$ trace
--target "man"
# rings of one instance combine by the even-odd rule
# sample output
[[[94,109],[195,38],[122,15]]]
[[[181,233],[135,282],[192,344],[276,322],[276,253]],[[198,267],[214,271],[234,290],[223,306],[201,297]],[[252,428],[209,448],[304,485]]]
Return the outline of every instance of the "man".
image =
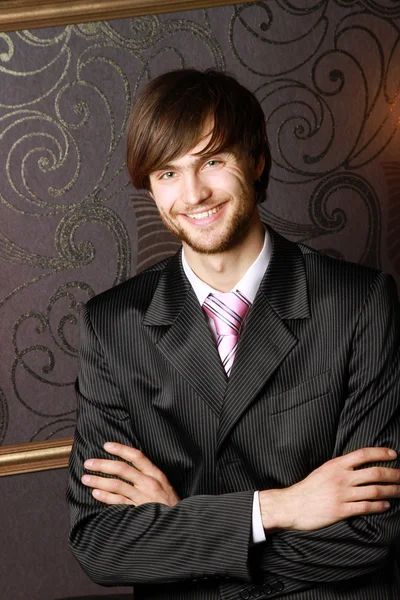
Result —
[[[396,569],[395,547],[400,533],[400,474],[396,460],[400,437],[399,398],[400,384],[399,361],[400,316],[395,286],[391,277],[367,268],[329,258],[305,246],[289,242],[261,223],[256,202],[264,199],[271,164],[262,110],[254,96],[229,76],[212,71],[183,70],[164,74],[148,84],[133,106],[128,133],[128,166],[134,187],[148,189],[166,226],[182,240],[182,252],[91,300],[83,310],[78,391],[79,416],[70,466],[71,548],[92,579],[104,585],[135,585],[135,598],[225,600],[282,597],[307,600],[334,599],[380,600],[399,597],[400,579]]]

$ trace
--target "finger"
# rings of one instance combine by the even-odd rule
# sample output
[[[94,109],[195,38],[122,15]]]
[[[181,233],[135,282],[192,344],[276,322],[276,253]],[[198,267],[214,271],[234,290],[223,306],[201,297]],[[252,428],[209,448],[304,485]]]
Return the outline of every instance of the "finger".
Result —
[[[400,498],[400,485],[371,485],[367,486],[357,487],[352,489],[352,500],[357,501],[372,500],[377,500],[393,498]]]
[[[339,462],[342,467],[348,469],[353,469],[369,462],[384,461],[389,461],[393,460],[397,457],[397,453],[393,450],[388,448],[362,448],[364,449],[359,449],[343,456],[333,459],[338,462]]]
[[[84,466],[87,470],[95,471],[101,473],[117,476],[133,484],[137,483],[142,476],[140,472],[133,466],[121,461],[101,459],[89,459],[85,461]]]
[[[105,450],[111,454],[118,456],[130,462],[142,473],[157,480],[163,484],[169,482],[163,472],[156,466],[138,449],[116,443],[107,442],[104,446]]]
[[[97,489],[92,490],[92,495],[98,500],[106,504],[113,505],[120,504],[129,505],[133,505],[135,504],[132,500],[121,495],[114,494],[112,493]]]
[[[131,485],[117,479],[112,479],[106,478],[90,475],[84,475],[82,478],[82,483],[88,487],[95,488],[107,492],[124,496],[131,499],[135,492],[135,488]]]
[[[392,468],[376,466],[362,469],[354,471],[352,475],[352,485],[361,485],[371,483],[391,483],[396,484],[400,483],[400,470]]]
[[[139,491],[135,491],[134,495],[130,498],[120,494],[116,494],[99,489],[93,489],[92,494],[96,499],[106,504],[120,504],[135,506],[139,506],[143,504],[151,502],[155,502],[156,501],[151,499],[145,494],[144,494]]]
[[[346,514],[344,518],[348,518],[350,517],[381,513],[387,511],[390,507],[390,503],[386,501],[361,501],[359,502],[353,502],[347,503],[346,508]]]

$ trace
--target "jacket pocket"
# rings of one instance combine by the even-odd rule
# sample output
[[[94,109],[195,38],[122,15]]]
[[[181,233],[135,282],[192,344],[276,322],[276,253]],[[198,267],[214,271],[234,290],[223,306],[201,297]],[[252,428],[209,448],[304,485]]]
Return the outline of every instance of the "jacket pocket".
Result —
[[[310,378],[294,387],[288,389],[280,393],[267,398],[269,406],[269,414],[273,416],[292,409],[330,393],[331,389],[331,370],[329,369]]]

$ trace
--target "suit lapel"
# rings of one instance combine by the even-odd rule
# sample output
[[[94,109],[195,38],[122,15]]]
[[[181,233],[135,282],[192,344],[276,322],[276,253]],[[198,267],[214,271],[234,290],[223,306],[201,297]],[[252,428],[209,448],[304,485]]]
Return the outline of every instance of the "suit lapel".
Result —
[[[248,315],[246,324],[240,339],[234,365],[231,373],[221,414],[218,433],[218,447],[219,449],[232,428],[259,392],[297,343],[297,340],[285,320],[310,318],[306,275],[302,254],[296,244],[292,243],[270,230],[272,242],[272,253],[269,265]]]
[[[227,380],[215,344],[212,339],[205,317],[194,292],[183,271],[179,252],[171,261],[162,273],[158,285],[142,322],[154,342],[167,360],[182,376],[204,400],[218,416],[220,413],[226,388]]]

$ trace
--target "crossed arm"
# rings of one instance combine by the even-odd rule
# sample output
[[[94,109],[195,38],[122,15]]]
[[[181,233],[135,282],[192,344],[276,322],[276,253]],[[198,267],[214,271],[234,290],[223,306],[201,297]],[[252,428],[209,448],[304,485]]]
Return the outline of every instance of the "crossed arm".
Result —
[[[393,450],[386,448],[364,448],[326,462],[303,480],[285,489],[260,491],[260,506],[264,529],[268,532],[284,530],[311,531],[321,529],[345,519],[356,516],[380,513],[390,509],[389,498],[400,498],[400,470],[392,468],[379,466],[356,469],[368,463],[394,460],[398,454]],[[118,443],[106,443],[104,447],[106,451],[131,463],[104,459],[88,459],[85,463],[86,469],[117,477],[116,479],[86,474],[82,477],[82,483],[92,489],[93,496],[98,500],[108,505],[123,504],[138,506],[150,502],[156,502],[173,507],[179,502],[179,498],[166,477],[141,451]]]
[[[286,591],[297,590],[325,583],[342,581],[363,574],[367,574],[385,563],[390,544],[387,539],[387,523],[382,527],[369,523],[359,525],[358,518],[363,516],[379,518],[379,514],[387,511],[390,507],[389,498],[393,501],[400,496],[400,471],[392,468],[376,467],[357,468],[375,460],[392,460],[396,453],[386,448],[366,448],[331,460],[314,471],[304,480],[286,489],[261,492],[259,496],[263,523],[267,531],[268,544],[261,544],[263,551],[252,568],[263,572],[266,577],[273,575],[285,581]],[[125,504],[140,507],[142,503],[159,503],[171,507],[179,505],[179,498],[163,473],[148,460],[141,452],[124,445],[116,444],[106,446],[107,451],[134,464],[112,460],[90,460],[86,467],[111,476],[123,477],[125,481],[85,475],[82,481],[88,486],[93,486],[94,497],[106,504]],[[234,529],[237,524],[233,517],[231,523],[224,526]],[[203,522],[205,531],[209,524],[207,520]],[[212,573],[219,571],[216,563]],[[393,525],[397,518],[392,516]],[[234,577],[244,577],[235,573]]]

